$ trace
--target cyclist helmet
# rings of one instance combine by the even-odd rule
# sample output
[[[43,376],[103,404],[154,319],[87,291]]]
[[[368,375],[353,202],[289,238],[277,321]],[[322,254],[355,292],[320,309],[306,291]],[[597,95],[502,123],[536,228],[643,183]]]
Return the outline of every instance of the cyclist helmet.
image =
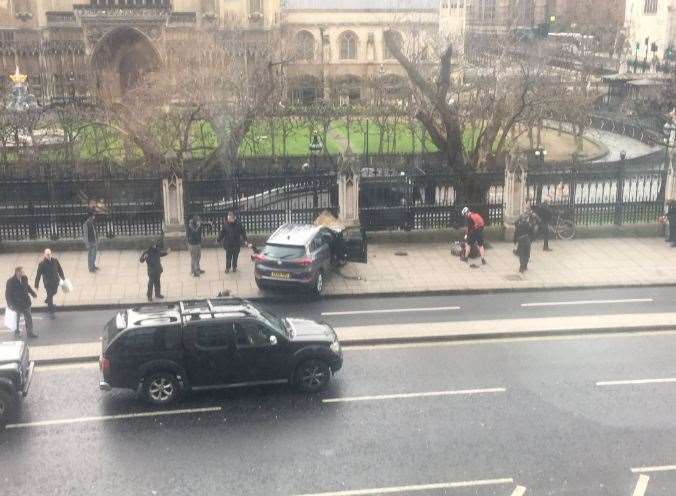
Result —
[[[462,216],[466,216],[468,215],[470,211],[468,207],[464,207],[461,212]]]

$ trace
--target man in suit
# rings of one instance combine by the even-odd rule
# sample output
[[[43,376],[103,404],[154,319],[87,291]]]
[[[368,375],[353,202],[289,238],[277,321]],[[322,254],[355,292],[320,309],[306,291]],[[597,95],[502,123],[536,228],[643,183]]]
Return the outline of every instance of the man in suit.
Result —
[[[39,263],[35,281],[35,290],[39,289],[40,279],[43,279],[47,297],[45,301],[47,305],[49,313],[53,315],[55,310],[53,299],[57,292],[61,280],[65,279],[65,275],[58,259],[53,257],[50,249],[46,249],[44,252],[43,260]]]
[[[5,297],[8,308],[17,313],[17,317],[16,328],[14,334],[16,338],[20,337],[19,324],[22,315],[25,322],[28,337],[39,337],[34,331],[31,310],[31,297],[37,297],[37,295],[29,285],[27,276],[25,274],[23,268],[20,266],[16,268],[13,276],[9,278],[6,284],[6,290]]]
[[[84,242],[88,252],[88,266],[89,272],[93,273],[97,271],[98,269],[95,264],[97,255],[98,241],[98,237],[96,231],[96,225],[95,221],[96,215],[94,212],[90,211],[86,220],[82,227],[82,234]]]

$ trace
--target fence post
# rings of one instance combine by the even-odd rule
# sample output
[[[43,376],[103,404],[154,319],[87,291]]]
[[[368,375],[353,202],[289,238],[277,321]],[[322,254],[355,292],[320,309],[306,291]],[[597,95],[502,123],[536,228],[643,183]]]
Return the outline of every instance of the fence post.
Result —
[[[340,222],[347,226],[354,226],[360,224],[360,211],[359,200],[360,176],[355,163],[349,155],[345,157],[340,157],[338,163],[337,171],[338,195],[338,202],[339,218]]]
[[[615,225],[622,225],[624,214],[624,204],[623,206],[624,196],[623,192],[624,190],[625,166],[625,155],[622,151],[619,169],[618,167],[616,178],[617,184],[616,191],[615,214]]]
[[[172,167],[170,169],[168,177],[162,179],[163,212],[164,216],[164,230],[166,233],[183,231],[184,219],[183,181]]]
[[[503,220],[505,232],[505,240],[512,238],[514,221],[522,214],[527,198],[527,168],[525,162],[522,157],[516,158],[510,155],[507,159],[505,171],[504,196],[504,213]]]

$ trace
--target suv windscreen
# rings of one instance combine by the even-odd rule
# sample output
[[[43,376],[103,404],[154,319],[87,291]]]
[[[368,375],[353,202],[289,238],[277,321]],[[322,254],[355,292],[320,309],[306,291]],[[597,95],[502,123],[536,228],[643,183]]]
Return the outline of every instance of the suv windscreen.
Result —
[[[266,244],[261,255],[268,257],[283,260],[288,260],[302,258],[305,254],[305,246],[294,246],[280,245]]]

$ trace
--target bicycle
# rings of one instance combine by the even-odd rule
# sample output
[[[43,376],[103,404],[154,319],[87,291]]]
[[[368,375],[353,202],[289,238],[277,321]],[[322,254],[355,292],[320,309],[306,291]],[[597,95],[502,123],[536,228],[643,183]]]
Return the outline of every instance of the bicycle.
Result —
[[[550,235],[556,239],[567,240],[571,240],[575,237],[576,231],[576,226],[574,220],[567,218],[565,218],[561,212],[556,212],[552,220],[548,226],[550,233]]]

